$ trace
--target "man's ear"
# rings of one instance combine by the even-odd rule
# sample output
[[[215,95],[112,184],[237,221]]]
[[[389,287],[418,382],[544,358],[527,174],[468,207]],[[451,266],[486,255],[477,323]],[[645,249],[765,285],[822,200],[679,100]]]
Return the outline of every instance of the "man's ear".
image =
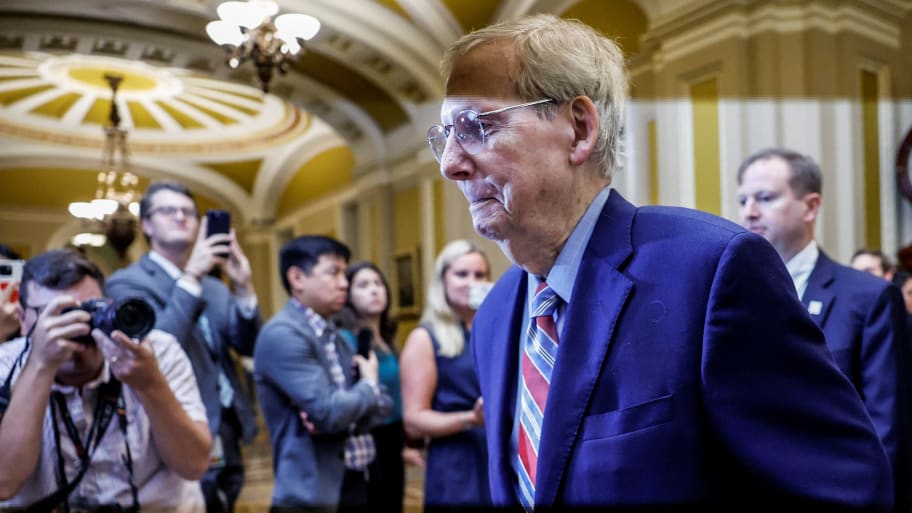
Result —
[[[806,207],[806,211],[803,220],[806,222],[812,222],[816,220],[821,204],[821,195],[818,193],[807,193],[802,199],[802,200]]]
[[[286,272],[286,277],[290,287],[292,291],[299,289],[301,287],[301,283],[304,277],[304,273],[300,267],[294,266],[290,266]]]
[[[140,223],[141,232],[142,232],[144,236],[149,237],[148,234],[147,225],[150,221],[149,222],[149,218],[141,218]]]
[[[596,145],[598,138],[600,122],[598,112],[594,103],[588,96],[579,96],[570,101],[569,106],[573,125],[574,137],[570,155],[570,163],[574,165],[582,165],[588,160]]]

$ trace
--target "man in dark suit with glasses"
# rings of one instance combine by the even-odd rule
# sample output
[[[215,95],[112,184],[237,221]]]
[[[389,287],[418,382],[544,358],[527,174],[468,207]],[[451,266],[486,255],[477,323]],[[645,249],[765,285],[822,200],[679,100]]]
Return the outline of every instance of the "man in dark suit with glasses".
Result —
[[[151,249],[140,261],[111,275],[108,286],[109,295],[114,299],[139,295],[149,300],[157,310],[157,327],[175,335],[191,360],[206,410],[213,439],[210,469],[201,481],[208,512],[231,511],[243,485],[244,473],[239,441],[250,443],[257,431],[253,409],[242,387],[229,348],[242,356],[251,356],[261,320],[252,283],[250,265],[233,233],[207,235],[206,217],[200,220],[192,193],[183,185],[172,182],[158,182],[150,185],[140,203],[141,227]],[[208,275],[215,269],[223,271],[232,284],[230,291],[222,281]]]

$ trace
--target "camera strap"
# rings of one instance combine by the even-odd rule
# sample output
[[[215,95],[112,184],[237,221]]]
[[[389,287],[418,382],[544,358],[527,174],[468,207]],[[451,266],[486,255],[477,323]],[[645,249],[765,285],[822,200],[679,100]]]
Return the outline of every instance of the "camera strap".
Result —
[[[8,408],[11,398],[11,388],[13,375],[21,364],[24,357],[29,351],[31,335],[36,327],[33,325],[26,336],[23,348],[14,362],[9,371],[2,386],[0,386],[0,422],[1,422]]]
[[[12,377],[15,371],[15,366],[10,369],[10,370],[2,386],[0,386],[0,423],[8,408],[11,398],[11,387]]]
[[[52,423],[57,457],[56,476],[58,487],[56,491],[31,505],[25,511],[29,513],[40,513],[53,511],[58,505],[62,506],[61,511],[68,512],[67,498],[81,481],[89,466],[92,454],[96,451],[115,413],[119,416],[119,426],[123,434],[126,451],[123,461],[128,471],[128,478],[133,501],[133,511],[138,511],[138,491],[134,481],[131,453],[127,439],[127,422],[121,382],[111,374],[109,381],[100,385],[92,424],[84,444],[68,409],[65,398],[60,391],[53,391],[51,405]],[[79,461],[79,471],[71,480],[67,480],[65,473],[65,463],[60,446],[60,432],[57,421],[57,410],[59,410],[65,429],[75,448]]]

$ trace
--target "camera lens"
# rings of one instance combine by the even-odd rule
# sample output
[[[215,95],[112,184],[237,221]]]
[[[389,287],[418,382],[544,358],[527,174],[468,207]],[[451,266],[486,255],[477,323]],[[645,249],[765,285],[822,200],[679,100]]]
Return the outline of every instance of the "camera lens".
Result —
[[[122,331],[131,338],[141,338],[147,334],[154,327],[155,319],[155,313],[151,306],[144,300],[135,298],[131,299],[127,299],[116,307],[113,324],[115,329]]]

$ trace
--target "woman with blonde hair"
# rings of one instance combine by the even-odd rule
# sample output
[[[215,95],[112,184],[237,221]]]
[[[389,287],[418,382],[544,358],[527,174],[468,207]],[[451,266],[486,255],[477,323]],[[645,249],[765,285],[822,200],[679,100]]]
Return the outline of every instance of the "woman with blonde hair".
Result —
[[[469,344],[469,331],[476,310],[469,305],[470,286],[490,280],[490,267],[486,256],[476,245],[464,240],[457,240],[446,245],[436,260],[435,273],[427,290],[427,301],[419,326],[408,335],[400,360],[405,430],[409,436],[428,440],[425,485],[425,506],[476,506],[490,503],[487,473],[487,453],[483,427],[484,421],[480,391]]]

